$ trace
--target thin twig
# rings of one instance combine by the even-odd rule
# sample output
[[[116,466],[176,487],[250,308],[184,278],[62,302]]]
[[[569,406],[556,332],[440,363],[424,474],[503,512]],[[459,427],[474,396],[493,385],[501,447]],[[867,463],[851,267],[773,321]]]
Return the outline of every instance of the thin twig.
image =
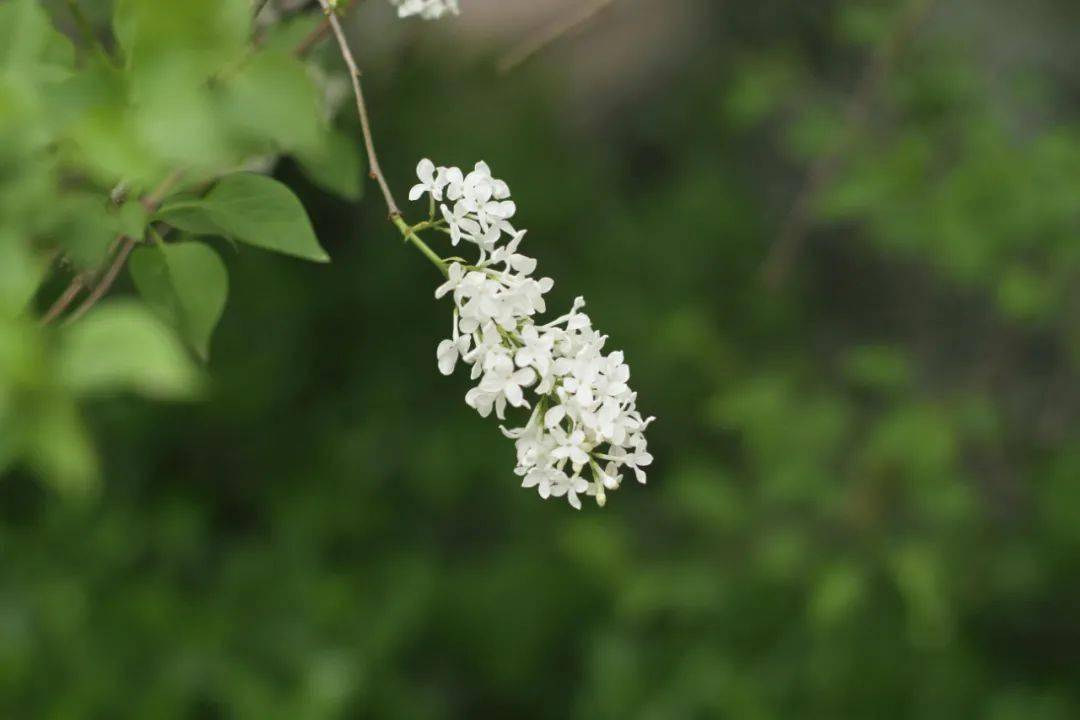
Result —
[[[833,148],[814,162],[783,226],[762,267],[763,278],[768,287],[775,290],[783,284],[807,239],[814,209],[822,193],[830,187],[843,167],[845,153],[852,139],[864,125],[876,99],[892,71],[902,51],[932,7],[934,0],[911,0],[910,4],[878,51],[862,76],[844,114],[843,128]]]
[[[83,12],[77,0],[66,0],[67,7],[74,20],[77,29],[89,46],[87,50],[100,50],[97,37],[92,26]]]
[[[269,4],[270,0],[257,0],[257,3],[253,12],[252,16],[253,20],[258,19],[265,7]]]
[[[370,170],[370,175],[379,185],[391,218],[398,218],[401,214],[383,174],[378,159],[373,140],[370,122],[360,80],[361,74],[336,14],[327,0],[319,0],[336,39],[342,56],[349,70],[355,97]]]
[[[615,0],[592,0],[583,5],[575,12],[527,37],[502,57],[497,64],[498,71],[503,74],[508,73],[563,37],[581,28],[601,12],[614,4]]]
[[[311,31],[297,47],[295,51],[296,56],[302,58],[306,56],[313,48],[330,34],[331,30],[331,25],[329,17],[325,17],[316,28]],[[359,0],[348,0],[341,8],[341,12],[348,12],[352,6],[356,4]]]
[[[66,325],[76,321],[84,315],[107,293],[137,241],[124,235],[114,240],[108,252],[110,254],[117,249],[112,261],[99,281],[94,284],[89,295],[64,323]],[[78,274],[40,321],[43,325],[52,322],[69,307],[83,288],[87,286],[86,274]],[[153,213],[168,194],[182,178],[182,171],[173,171],[148,195],[139,201],[148,213]]]
[[[140,202],[148,213],[153,213],[164,199],[179,183],[183,177],[185,171],[179,170],[174,170],[147,196],[141,199]]]
[[[120,247],[104,275],[80,306],[63,322],[65,326],[75,322],[82,317],[100,301],[112,286],[128,257],[136,245],[136,240],[125,236],[120,239]]]
[[[85,284],[82,274],[75,277],[61,295],[43,316],[40,321],[40,324],[45,325],[52,323],[74,300],[82,290]]]

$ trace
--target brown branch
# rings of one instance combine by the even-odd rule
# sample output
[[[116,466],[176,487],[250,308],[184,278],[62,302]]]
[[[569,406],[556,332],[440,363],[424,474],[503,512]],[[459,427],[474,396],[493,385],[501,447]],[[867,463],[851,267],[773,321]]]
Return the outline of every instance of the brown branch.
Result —
[[[327,0],[319,0],[335,37],[342,56],[349,70],[353,88],[370,170],[370,177],[378,183],[388,209],[391,218],[398,218],[401,214],[382,172],[374,145],[370,121],[360,79],[361,74],[336,14]]]
[[[563,37],[581,28],[601,12],[614,4],[615,0],[592,0],[583,5],[575,12],[527,37],[502,57],[497,64],[498,72],[502,74],[508,73]]]
[[[268,4],[269,4],[270,0],[257,0],[252,16],[253,21],[258,19],[259,16]]]
[[[118,248],[111,263],[98,282],[94,284],[89,295],[64,323],[66,325],[76,321],[88,312],[104,295],[115,281],[118,274],[137,241],[125,236],[120,236],[113,241],[108,251],[109,255]],[[40,323],[47,324],[52,322],[68,308],[83,288],[87,286],[87,274],[81,273],[74,278],[58,299],[43,317]],[[149,195],[139,200],[148,213],[153,213],[164,198],[176,185],[183,174],[180,170],[169,174]]]
[[[295,50],[295,55],[301,58],[305,57],[311,50],[323,40],[328,37],[331,32],[331,25],[329,17],[325,17],[315,29],[311,31],[297,47]],[[348,0],[341,8],[341,12],[346,12],[359,1],[357,0]]]
[[[120,239],[120,246],[114,257],[112,262],[99,282],[95,285],[90,293],[80,306],[63,322],[65,326],[75,322],[81,318],[101,300],[111,287],[136,244],[136,240],[125,236]]]
[[[767,286],[775,290],[783,284],[795,263],[807,238],[813,218],[814,209],[821,195],[832,185],[842,168],[851,139],[862,129],[876,100],[903,50],[931,9],[934,0],[912,0],[860,79],[844,114],[843,129],[833,148],[814,162],[775,243],[770,250],[762,266],[762,274]]]
[[[43,316],[40,321],[40,324],[47,325],[51,323],[65,311],[75,299],[82,290],[85,284],[83,275],[79,274],[70,282],[68,286]]]
[[[88,46],[86,50],[90,51],[101,50],[96,36],[93,27],[82,10],[77,0],[65,0],[69,12],[73,19],[78,31],[83,37]]]

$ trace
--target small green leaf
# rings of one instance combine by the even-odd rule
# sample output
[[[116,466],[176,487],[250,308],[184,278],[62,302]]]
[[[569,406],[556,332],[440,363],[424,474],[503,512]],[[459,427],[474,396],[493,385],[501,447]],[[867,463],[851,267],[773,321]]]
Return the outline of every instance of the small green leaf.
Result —
[[[358,139],[352,138],[339,131],[334,131],[325,135],[321,146],[314,151],[299,151],[293,154],[301,168],[310,179],[323,188],[349,200],[357,200],[363,195],[363,186],[361,182],[363,163]]]
[[[182,323],[182,311],[173,285],[165,255],[159,247],[141,246],[133,252],[128,262],[128,267],[136,289],[150,308],[169,325],[180,330]]]
[[[240,173],[225,177],[203,198],[179,198],[166,204],[158,213],[158,218],[188,232],[199,234],[219,234],[243,243],[316,262],[327,262],[330,258],[319,243],[303,206],[289,188],[276,180],[262,175]]]
[[[184,194],[175,196],[164,204],[163,208],[155,215],[155,219],[165,219],[164,213],[167,213],[167,222],[180,230],[197,235],[220,235],[230,237],[224,228],[212,220],[213,216],[203,206],[204,199],[194,195]]]
[[[65,330],[59,358],[59,376],[65,387],[74,393],[86,395],[107,394],[129,390],[154,398],[190,398],[195,394],[200,383],[200,376],[185,350],[168,328],[142,306],[132,302],[116,301],[99,308]]]
[[[141,202],[127,202],[116,211],[116,220],[118,233],[134,239],[138,239],[143,237],[145,229],[149,222],[149,214]]]
[[[137,288],[149,305],[167,322],[174,326],[202,359],[208,359],[212,334],[224,311],[228,290],[228,277],[226,268],[216,252],[206,245],[198,242],[183,242],[154,247],[141,247],[133,254],[130,261],[130,270]]]

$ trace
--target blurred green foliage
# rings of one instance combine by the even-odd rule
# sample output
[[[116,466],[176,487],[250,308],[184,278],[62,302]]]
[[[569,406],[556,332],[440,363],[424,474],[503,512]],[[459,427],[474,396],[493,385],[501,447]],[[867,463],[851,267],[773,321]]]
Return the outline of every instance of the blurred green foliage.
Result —
[[[401,188],[419,155],[461,165],[483,157],[513,186],[533,247],[563,304],[580,292],[633,367],[657,462],[647,487],[629,487],[600,512],[545,504],[516,486],[508,442],[461,403],[465,386],[434,371],[434,347],[448,318],[430,295],[438,277],[398,243],[377,203],[335,200],[308,180],[354,196],[356,173],[283,161],[276,176],[300,195],[334,264],[313,266],[268,253],[224,251],[232,297],[216,336],[201,403],[170,405],[101,393],[121,386],[167,396],[197,383],[171,335],[125,300],[96,310],[65,332],[43,332],[22,312],[45,268],[24,242],[0,242],[0,461],[22,457],[0,486],[0,716],[16,718],[827,718],[850,717],[1060,720],[1080,716],[1080,394],[1077,278],[1080,273],[1080,79],[1041,57],[991,76],[970,17],[940,8],[907,44],[857,128],[844,123],[845,105],[869,54],[888,39],[902,6],[892,2],[702,3],[698,20],[712,34],[676,74],[593,124],[568,118],[560,78],[530,70],[496,83],[487,62],[446,69],[444,40],[414,44],[394,70],[374,64],[366,74],[390,181]],[[0,37],[0,54],[23,62],[0,82],[0,232],[52,237],[64,223],[101,223],[108,239],[118,218],[83,213],[79,195],[43,211],[39,199],[65,186],[41,156],[40,93],[73,62],[70,44],[48,33],[40,44]],[[258,113],[208,114],[215,128],[204,136],[197,109],[219,102],[202,84],[172,80],[190,92],[151,103],[132,127],[115,127],[107,115],[87,124],[70,152],[95,152],[95,167],[162,173],[176,157],[217,167],[232,152],[286,150],[265,135],[292,100]],[[149,57],[150,86],[188,72],[192,47],[171,39],[201,37],[198,61],[215,68],[246,39],[210,17],[219,4],[187,1],[192,14],[162,19],[162,38],[131,51]],[[810,164],[841,146],[841,171],[816,197],[810,230],[792,273],[777,291],[766,289],[760,270]],[[1080,26],[1073,3],[1044,0],[1028,19],[1033,31]],[[237,97],[263,98],[262,83],[292,85],[288,71],[255,65]],[[95,495],[62,492],[97,461],[83,427],[92,427],[104,478]],[[997,4],[981,16],[1019,34]],[[282,138],[316,138],[297,122]],[[114,139],[141,138],[137,153]],[[334,156],[311,146],[294,156]]]

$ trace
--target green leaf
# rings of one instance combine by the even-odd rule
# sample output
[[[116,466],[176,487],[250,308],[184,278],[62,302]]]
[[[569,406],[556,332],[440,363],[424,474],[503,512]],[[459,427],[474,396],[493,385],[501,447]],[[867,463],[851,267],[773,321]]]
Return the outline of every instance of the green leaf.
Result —
[[[251,9],[247,0],[117,0],[114,8],[113,27],[126,62],[123,76],[128,98],[122,116],[127,126],[124,132],[149,153],[152,159],[171,166],[181,165],[195,171],[226,167],[239,161],[242,153],[230,143],[229,127],[210,85],[244,59],[250,34]]]
[[[328,262],[330,257],[319,244],[307,215],[301,203],[287,186],[267,176],[243,173],[226,176],[203,198],[177,199],[165,205],[158,213],[158,218],[182,230],[198,234],[219,234],[243,243],[316,262]]]
[[[304,150],[312,153],[320,147],[325,132],[321,119],[320,96],[305,65],[291,53],[274,53],[263,51],[247,62],[237,75],[221,88],[224,110],[237,132],[251,144],[256,152],[291,150]]]
[[[23,312],[26,306],[30,302],[44,275],[48,265],[32,253],[22,238],[0,230],[0,315],[13,316]]]
[[[55,240],[78,269],[89,269],[98,267],[103,261],[110,246],[117,236],[119,227],[116,215],[110,212],[108,198],[102,194],[78,193],[58,198],[56,203],[58,215],[64,218],[55,231]]]
[[[363,170],[363,161],[358,140],[338,131],[333,131],[324,135],[321,145],[313,151],[299,151],[293,154],[301,168],[310,179],[323,188],[349,200],[358,200],[363,195],[363,185],[361,181]]]
[[[183,347],[166,326],[144,307],[133,302],[116,301],[102,306],[65,330],[58,360],[59,376],[64,386],[72,392],[85,395],[106,394],[129,390],[154,398],[190,398],[196,393],[200,384],[200,376]]]
[[[66,256],[80,269],[96,269],[104,260],[108,250],[118,236],[122,235],[136,239],[141,239],[150,216],[139,202],[129,202],[118,209],[104,193],[73,193],[56,198],[54,212],[58,219],[58,224],[52,234]]]
[[[205,244],[196,242],[182,242],[153,247],[141,247],[132,255],[129,267],[136,286],[151,307],[169,323],[174,326],[202,359],[208,359],[212,334],[224,311],[228,290],[228,275],[224,264],[215,251]]]
[[[36,408],[30,423],[26,452],[28,461],[60,494],[70,497],[84,497],[96,487],[99,476],[99,467],[96,453],[74,403],[65,398],[54,397],[49,399]]]
[[[251,13],[249,0],[118,0],[114,5],[113,22],[114,33],[129,65],[138,74],[177,60],[204,78],[243,57],[251,30]]]
[[[47,14],[37,0],[13,0],[0,5],[0,68],[32,80],[58,80],[67,77],[74,68],[74,50],[69,40],[54,28]]]
[[[171,327],[181,328],[181,310],[178,298],[174,288],[165,253],[157,246],[141,246],[133,251],[128,262],[128,268],[135,286],[139,293],[149,306]]]
[[[143,237],[150,215],[141,202],[129,201],[116,210],[116,226],[117,232],[131,238],[138,239]]]
[[[103,186],[112,186],[122,178],[138,186],[160,177],[171,168],[140,138],[136,125],[137,114],[131,106],[130,79],[123,71],[95,57],[90,59],[82,70],[48,94],[47,120],[56,131],[71,141],[57,146],[56,151],[65,163],[82,168]]]

